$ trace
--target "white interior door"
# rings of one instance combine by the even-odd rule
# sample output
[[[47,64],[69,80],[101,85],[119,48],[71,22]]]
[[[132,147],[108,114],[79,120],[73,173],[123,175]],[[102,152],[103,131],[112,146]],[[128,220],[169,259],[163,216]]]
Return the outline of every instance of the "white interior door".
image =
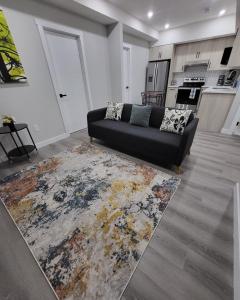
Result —
[[[124,46],[123,49],[123,85],[123,95],[124,97],[123,102],[127,103],[131,103],[130,94],[130,48],[126,46]]]
[[[47,43],[50,56],[51,64],[54,70],[55,86],[57,89],[58,100],[67,133],[71,133],[87,127],[87,115],[88,109],[85,85],[84,83],[82,67],[80,59],[79,45],[77,37],[52,31],[46,30],[45,33]]]

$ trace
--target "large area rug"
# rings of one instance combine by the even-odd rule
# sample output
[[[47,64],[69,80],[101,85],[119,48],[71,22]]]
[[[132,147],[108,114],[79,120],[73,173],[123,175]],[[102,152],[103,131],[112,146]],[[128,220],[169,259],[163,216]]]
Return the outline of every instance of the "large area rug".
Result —
[[[119,298],[135,269],[137,264],[148,244],[150,239],[179,183],[179,179],[142,164],[137,164],[118,155],[113,154],[85,142],[71,151],[63,152],[51,158],[0,181],[0,196],[20,230],[59,298],[60,299],[96,299],[113,300]]]

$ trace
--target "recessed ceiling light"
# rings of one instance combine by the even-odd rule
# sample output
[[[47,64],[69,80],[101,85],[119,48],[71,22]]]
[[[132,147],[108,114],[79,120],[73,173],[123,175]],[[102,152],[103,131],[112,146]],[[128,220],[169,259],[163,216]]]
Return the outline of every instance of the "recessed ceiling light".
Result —
[[[169,29],[170,25],[168,24],[169,23],[165,24],[164,28],[167,29]]]
[[[147,15],[149,19],[152,18],[153,14],[152,10],[151,12],[150,10]]]
[[[223,16],[226,12],[226,11],[227,10],[223,9],[219,12],[219,16]]]

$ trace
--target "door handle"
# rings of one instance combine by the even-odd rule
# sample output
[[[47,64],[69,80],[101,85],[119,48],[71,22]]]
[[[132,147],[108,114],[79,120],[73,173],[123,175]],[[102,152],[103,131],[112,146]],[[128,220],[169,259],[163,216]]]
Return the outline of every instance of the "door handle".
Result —
[[[67,96],[67,94],[60,94],[62,93],[59,94],[60,98],[62,98]]]

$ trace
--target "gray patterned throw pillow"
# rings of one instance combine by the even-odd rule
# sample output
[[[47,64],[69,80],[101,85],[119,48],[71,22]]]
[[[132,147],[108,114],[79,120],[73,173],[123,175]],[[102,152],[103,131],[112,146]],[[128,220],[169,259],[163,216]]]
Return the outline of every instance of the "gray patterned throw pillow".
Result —
[[[123,105],[125,104],[121,103],[108,102],[107,109],[105,117],[105,119],[118,120],[122,119],[121,118],[123,107]]]
[[[186,110],[172,109],[166,108],[165,111],[164,117],[162,123],[160,127],[160,131],[164,131],[176,133],[182,135],[187,124],[189,118],[192,111],[190,110]]]

